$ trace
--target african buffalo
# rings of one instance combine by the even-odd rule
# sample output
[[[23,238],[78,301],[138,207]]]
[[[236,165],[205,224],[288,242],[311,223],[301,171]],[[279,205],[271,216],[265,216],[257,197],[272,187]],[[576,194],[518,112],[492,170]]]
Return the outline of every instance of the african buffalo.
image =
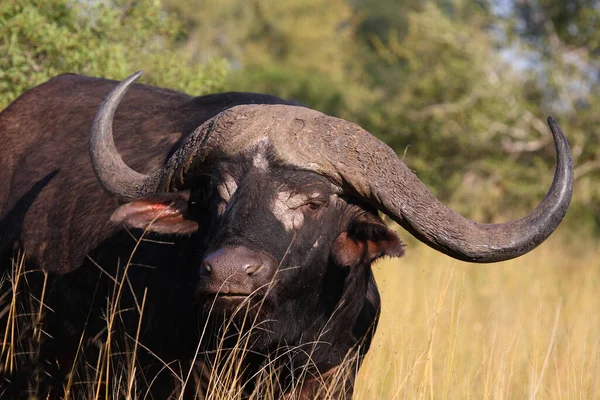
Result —
[[[375,329],[381,303],[370,265],[382,256],[401,257],[405,246],[377,215],[380,210],[430,247],[461,260],[484,263],[513,259],[535,248],[551,234],[565,215],[572,195],[573,169],[568,143],[556,122],[548,119],[558,154],[554,180],[544,200],[526,218],[502,224],[482,224],[467,220],[439,202],[390,148],[354,124],[272,96],[248,93],[227,93],[196,97],[135,83],[141,71],[121,82],[64,74],[26,92],[0,114],[0,253],[5,270],[18,268],[18,251],[25,255],[28,290],[43,294],[43,330],[37,355],[15,367],[3,366],[3,391],[18,398],[24,388],[44,396],[60,396],[62,391],[84,395],[108,389],[123,396],[124,388],[106,381],[109,368],[121,354],[131,363],[136,352],[135,388],[142,394],[147,390],[158,399],[178,390],[193,396],[188,377],[194,374],[201,390],[245,397],[253,392],[259,396],[324,397],[351,397],[355,374]],[[211,370],[226,374],[234,369],[240,373],[236,384],[226,388],[211,380]],[[86,380],[81,364],[91,367],[95,384],[78,386],[72,382]],[[265,371],[273,377],[271,385],[257,383]],[[200,372],[186,373],[195,360]],[[15,323],[4,316],[2,329]]]

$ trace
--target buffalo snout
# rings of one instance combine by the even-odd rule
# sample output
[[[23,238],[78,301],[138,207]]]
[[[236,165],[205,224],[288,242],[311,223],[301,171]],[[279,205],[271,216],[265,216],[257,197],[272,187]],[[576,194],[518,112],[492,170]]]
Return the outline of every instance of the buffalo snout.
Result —
[[[229,296],[247,296],[257,292],[262,292],[268,289],[277,269],[277,263],[272,257],[264,253],[241,246],[236,247],[224,247],[210,253],[205,257],[200,269],[200,276],[203,284],[200,290],[206,294]]]

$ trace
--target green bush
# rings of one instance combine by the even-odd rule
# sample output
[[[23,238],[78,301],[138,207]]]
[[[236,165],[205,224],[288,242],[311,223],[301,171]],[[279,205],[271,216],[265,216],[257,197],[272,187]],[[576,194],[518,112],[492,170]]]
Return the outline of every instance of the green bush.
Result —
[[[121,79],[139,69],[146,69],[144,82],[168,87],[196,94],[200,94],[217,90],[222,86],[228,65],[220,58],[204,64],[192,63],[184,51],[176,46],[177,39],[181,34],[179,23],[162,10],[159,2],[147,0],[128,1],[120,0],[81,2],[65,0],[13,0],[0,3],[0,107],[4,107],[24,91],[61,73],[76,73],[93,76]]]

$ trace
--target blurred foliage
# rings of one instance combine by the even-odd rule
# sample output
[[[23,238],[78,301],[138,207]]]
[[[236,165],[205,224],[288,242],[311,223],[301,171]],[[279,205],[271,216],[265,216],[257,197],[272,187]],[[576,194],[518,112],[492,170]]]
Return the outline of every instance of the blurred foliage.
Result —
[[[595,110],[600,106],[600,1],[588,0],[572,0],[559,2],[544,0],[524,0],[505,3],[499,19],[506,34],[503,46],[512,50],[515,58],[519,58],[528,74],[523,81],[524,91],[533,107],[544,110],[557,116],[563,126],[571,144],[575,165],[576,188],[573,213],[579,214],[578,223],[599,228],[600,222],[600,133],[598,129],[600,118]]]
[[[364,100],[372,96],[364,82],[360,46],[355,42],[353,9],[343,0],[298,0],[290,1],[268,0],[164,0],[168,10],[178,16],[188,30],[184,46],[195,59],[202,60],[206,57],[217,56],[228,58],[232,66],[227,87],[231,90],[265,92],[287,98],[294,98],[324,112],[346,117],[364,105]]]
[[[298,100],[308,106],[358,123],[391,145],[437,196],[471,217],[487,222],[519,216],[542,198],[550,184],[554,162],[554,148],[544,116],[553,115],[567,133],[575,157],[577,185],[572,213],[574,224],[600,228],[600,140],[594,110],[599,102],[600,2],[589,0],[562,1],[538,0],[287,0],[70,0],[15,0],[0,4],[0,104],[4,105],[24,90],[59,73],[67,71],[119,79],[140,68],[147,70],[146,82],[198,95],[209,91],[228,90],[264,92]]]
[[[536,158],[511,149],[515,142],[527,136],[533,114],[527,110],[518,81],[509,67],[494,55],[494,42],[489,35],[482,34],[490,16],[485,12],[463,14],[459,7],[450,15],[430,2],[421,11],[412,11],[407,14],[407,31],[402,37],[393,34],[384,41],[378,38],[372,39],[379,59],[401,73],[385,86],[385,94],[368,115],[365,125],[398,151],[405,154],[405,160],[434,191],[438,196],[456,202],[455,206],[481,220],[490,221],[499,210],[511,209],[509,205],[544,196],[536,191],[548,189],[549,182],[539,182],[539,170],[530,169]],[[530,194],[515,202],[515,197],[521,197],[520,188],[525,184]],[[542,127],[544,137],[549,138],[547,131]],[[513,168],[517,164],[523,168]]]
[[[180,34],[180,27],[177,20],[169,17],[160,7],[160,3],[148,0],[114,0],[99,2],[78,2],[67,0],[13,0],[0,3],[0,106],[5,106],[25,90],[43,82],[56,75],[67,72],[120,79],[139,69],[145,69],[147,73],[143,82],[200,93],[213,91],[221,86],[225,75],[226,64],[222,59],[206,64],[193,63],[184,51],[174,45],[176,37]]]

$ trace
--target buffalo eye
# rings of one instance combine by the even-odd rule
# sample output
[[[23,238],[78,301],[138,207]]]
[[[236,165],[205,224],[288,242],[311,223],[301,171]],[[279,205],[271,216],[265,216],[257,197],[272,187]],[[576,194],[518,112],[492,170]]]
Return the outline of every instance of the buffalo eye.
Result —
[[[310,201],[303,205],[302,208],[304,208],[312,212],[314,212],[326,207],[327,206],[327,202],[323,200],[310,200]]]

